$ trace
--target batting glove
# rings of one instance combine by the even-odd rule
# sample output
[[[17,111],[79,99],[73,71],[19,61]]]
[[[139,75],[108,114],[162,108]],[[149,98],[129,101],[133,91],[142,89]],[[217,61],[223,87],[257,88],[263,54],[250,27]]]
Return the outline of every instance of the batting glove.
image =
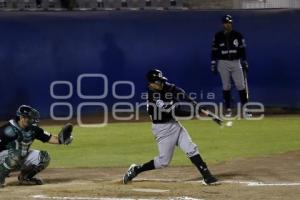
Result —
[[[214,122],[221,126],[222,126],[223,120],[219,117],[218,116],[214,116],[212,119]]]

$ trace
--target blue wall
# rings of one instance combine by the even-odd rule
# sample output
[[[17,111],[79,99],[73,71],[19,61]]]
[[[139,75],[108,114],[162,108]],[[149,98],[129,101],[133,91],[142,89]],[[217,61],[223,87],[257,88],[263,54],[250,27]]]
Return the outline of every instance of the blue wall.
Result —
[[[110,89],[108,97],[99,101],[111,104],[116,101],[111,94],[111,85],[114,80],[132,80],[136,86],[136,96],[130,101],[141,101],[138,94],[145,91],[144,73],[150,68],[156,66],[162,69],[172,82],[176,83],[187,90],[200,93],[216,92],[217,96],[216,102],[221,100],[221,87],[219,77],[210,74],[210,51],[211,41],[214,33],[221,28],[220,19],[225,12],[221,11],[165,11],[133,12],[122,11],[114,12],[25,13],[0,13],[0,64],[1,68],[0,79],[0,117],[5,117],[15,112],[17,106],[21,104],[30,104],[38,108],[44,117],[48,117],[51,103],[59,101],[72,103],[76,109],[77,104],[85,101],[78,98],[75,90],[73,95],[69,100],[55,100],[50,95],[49,88],[52,81],[57,80],[65,80],[73,82],[75,89],[77,77],[83,73],[102,73],[108,76]],[[271,106],[279,106],[300,107],[299,53],[300,45],[300,10],[248,10],[246,11],[228,11],[235,17],[235,28],[245,35],[248,45],[248,58],[250,66],[249,79],[252,100],[259,101]],[[85,94],[96,94],[101,87],[100,83],[98,88],[93,81],[84,81]],[[56,93],[65,92],[58,87]],[[63,109],[57,109],[57,113],[63,113]]]

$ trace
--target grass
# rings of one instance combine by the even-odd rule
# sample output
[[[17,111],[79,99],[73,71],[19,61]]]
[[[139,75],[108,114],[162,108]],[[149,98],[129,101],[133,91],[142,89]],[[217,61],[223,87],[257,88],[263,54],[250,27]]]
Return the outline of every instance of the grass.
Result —
[[[300,149],[300,117],[285,116],[279,117],[268,117],[260,121],[252,121],[244,120],[234,121],[233,127],[222,129],[212,122],[208,121],[191,120],[182,122],[189,132],[193,140],[199,147],[201,154],[208,163],[215,163],[228,160],[280,153],[292,150]],[[74,132],[74,141],[70,146],[45,144],[38,141],[34,143],[33,148],[46,150],[50,153],[52,160],[50,167],[102,167],[127,166],[134,162],[141,163],[150,160],[158,153],[155,140],[151,132],[151,122],[146,122],[134,123],[130,122],[128,123],[113,123],[103,128],[87,128],[75,127]],[[190,165],[190,161],[186,157],[178,148],[173,157],[172,165]],[[60,126],[44,126],[45,130],[55,133],[59,132]]]

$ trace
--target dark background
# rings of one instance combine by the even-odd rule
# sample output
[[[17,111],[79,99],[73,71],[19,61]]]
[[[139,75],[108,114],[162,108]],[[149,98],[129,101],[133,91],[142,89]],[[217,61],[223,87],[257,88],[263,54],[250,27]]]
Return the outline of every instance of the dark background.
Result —
[[[111,89],[114,80],[129,80],[134,82],[136,91],[135,96],[129,102],[144,102],[140,98],[140,93],[146,90],[145,74],[148,69],[155,67],[162,69],[169,80],[186,89],[186,91],[199,93],[198,100],[206,100],[206,92],[216,92],[216,102],[220,102],[222,98],[221,93],[222,89],[219,76],[214,76],[210,71],[210,52],[212,39],[215,32],[221,29],[221,18],[226,12],[224,11],[121,11],[109,12],[45,12],[37,13],[15,12],[0,13],[0,89],[1,93],[0,102],[0,117],[4,118],[15,113],[16,108],[21,104],[29,104],[39,109],[43,117],[48,117],[51,104],[55,102],[70,102],[74,107],[74,114],[79,103],[86,102],[104,102],[110,105],[119,100],[113,98]],[[247,40],[247,51],[250,68],[249,73],[249,80],[251,100],[262,102],[267,106],[290,107],[300,107],[299,75],[300,21],[300,10],[291,10],[276,9],[264,10],[226,11],[234,17],[234,27],[244,35]],[[108,76],[109,93],[106,98],[98,100],[83,100],[78,97],[76,90],[78,76],[83,73],[102,73]],[[56,80],[63,80],[70,81],[73,85],[73,96],[67,100],[57,100],[52,98],[50,94],[50,83]],[[84,94],[94,95],[102,91],[102,81],[95,79],[82,81]],[[66,88],[57,86],[55,94],[67,94]],[[58,106],[56,110],[57,115],[65,113],[65,108]],[[117,93],[126,94],[127,90],[120,86]],[[85,109],[85,113],[92,112],[96,109]],[[200,93],[204,93],[204,98],[200,98]]]

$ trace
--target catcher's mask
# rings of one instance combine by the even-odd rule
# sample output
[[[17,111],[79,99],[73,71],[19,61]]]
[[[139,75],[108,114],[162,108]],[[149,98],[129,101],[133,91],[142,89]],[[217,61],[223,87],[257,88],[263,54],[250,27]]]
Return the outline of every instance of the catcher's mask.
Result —
[[[21,105],[18,109],[16,113],[17,118],[18,118],[22,117],[27,118],[29,119],[28,123],[30,124],[28,125],[36,125],[38,124],[40,119],[40,115],[38,111],[30,106],[26,105]]]

